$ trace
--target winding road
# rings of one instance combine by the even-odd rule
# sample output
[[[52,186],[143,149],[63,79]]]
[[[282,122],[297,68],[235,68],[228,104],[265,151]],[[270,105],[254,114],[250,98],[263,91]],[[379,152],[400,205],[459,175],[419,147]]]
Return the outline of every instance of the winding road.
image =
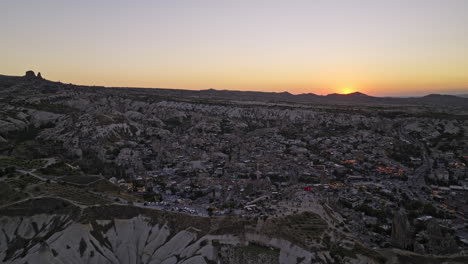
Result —
[[[413,176],[409,177],[408,182],[407,180],[408,185],[411,189],[416,190],[415,193],[420,200],[423,200],[420,189],[423,187],[427,186],[425,180],[425,175],[431,171],[432,167],[432,160],[430,159],[426,145],[408,133],[404,131],[403,127],[406,123],[402,123],[399,128],[399,135],[404,139],[413,144],[418,146],[422,153],[422,160],[423,164],[418,168],[414,171]]]

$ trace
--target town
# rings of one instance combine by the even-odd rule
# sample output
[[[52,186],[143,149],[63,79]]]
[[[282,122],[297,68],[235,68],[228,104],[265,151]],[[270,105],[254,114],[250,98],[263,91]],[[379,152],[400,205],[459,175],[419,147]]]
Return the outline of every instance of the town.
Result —
[[[110,181],[130,193],[136,193],[145,198],[144,206],[199,215],[242,215],[265,216],[283,215],[307,209],[310,203],[325,203],[342,216],[346,227],[372,246],[385,247],[392,245],[422,253],[440,254],[455,252],[457,242],[464,247],[468,246],[468,233],[466,227],[468,193],[467,168],[466,121],[422,119],[398,120],[360,117],[358,121],[334,115],[327,120],[327,114],[322,114],[319,120],[301,125],[303,130],[294,130],[295,126],[258,128],[241,135],[235,132],[237,128],[228,121],[221,121],[221,127],[207,121],[190,131],[190,135],[180,135],[179,139],[158,140],[151,145],[141,144],[130,150],[123,148],[118,152],[141,156],[143,167],[152,167],[146,172],[135,170],[130,180],[113,176]],[[449,230],[453,237],[434,237],[440,233],[433,230]],[[411,232],[417,232],[413,243],[407,236]],[[113,158],[110,153],[109,159],[127,160],[120,155]],[[400,208],[404,208],[405,214],[395,214]],[[154,149],[163,150],[162,156],[157,155]],[[395,225],[402,224],[401,231],[396,231]],[[444,240],[447,245],[439,246]]]

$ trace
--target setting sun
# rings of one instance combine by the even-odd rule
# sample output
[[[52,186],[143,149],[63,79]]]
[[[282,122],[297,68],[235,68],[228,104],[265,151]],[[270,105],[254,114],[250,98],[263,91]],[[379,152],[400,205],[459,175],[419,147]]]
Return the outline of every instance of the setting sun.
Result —
[[[343,94],[349,94],[354,92],[357,90],[353,87],[355,86],[347,85],[345,86],[343,86],[340,88],[338,93]]]

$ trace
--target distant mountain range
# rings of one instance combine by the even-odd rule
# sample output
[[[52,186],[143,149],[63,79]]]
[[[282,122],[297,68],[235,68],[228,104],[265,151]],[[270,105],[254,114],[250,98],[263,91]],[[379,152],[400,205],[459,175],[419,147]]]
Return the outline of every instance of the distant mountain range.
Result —
[[[318,95],[311,93],[300,94],[296,95],[286,92],[277,93],[271,92],[258,92],[236,91],[220,90],[208,89],[210,90],[192,91],[186,91],[185,93],[199,96],[200,97],[226,99],[262,101],[288,102],[305,103],[328,104],[403,104],[413,104],[449,106],[468,108],[468,95],[465,97],[452,95],[432,94],[420,97],[398,98],[400,97],[380,97],[370,96],[360,92],[356,92],[348,94],[339,94],[335,93],[326,95]]]
[[[370,96],[360,92],[356,92],[348,94],[339,94],[335,93],[326,95],[319,95],[311,93],[307,93],[294,95],[288,92],[270,92],[248,91],[226,90],[206,89],[208,90],[190,90],[159,88],[141,88],[113,87],[111,88],[99,86],[72,86],[76,87],[80,87],[84,89],[104,89],[108,91],[119,92],[125,91],[130,95],[165,96],[183,98],[196,98],[201,100],[206,99],[229,100],[272,102],[283,102],[313,104],[390,104],[419,105],[428,105],[458,107],[468,109],[468,94],[453,95],[431,94],[420,97],[380,97]],[[19,82],[29,81],[48,82],[53,83],[65,89],[71,85],[45,80],[40,75],[36,76],[29,70],[25,76],[10,76],[0,75],[0,87],[7,87],[15,84]]]

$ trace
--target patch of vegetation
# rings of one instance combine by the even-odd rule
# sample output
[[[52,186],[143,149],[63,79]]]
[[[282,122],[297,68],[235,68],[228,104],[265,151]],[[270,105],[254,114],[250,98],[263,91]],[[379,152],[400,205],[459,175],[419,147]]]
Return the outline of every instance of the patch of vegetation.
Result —
[[[58,197],[73,201],[80,204],[85,205],[99,205],[108,204],[112,202],[107,199],[97,195],[89,192],[84,189],[76,187],[71,185],[65,184],[44,184],[42,189],[46,194],[51,196]]]
[[[328,226],[324,220],[317,214],[310,212],[304,212],[299,214],[289,215],[284,217],[268,219],[265,225],[265,232],[270,232],[270,235],[282,238],[305,248],[309,248],[309,245],[312,240],[320,238],[321,236]]]
[[[147,192],[142,195],[144,201],[149,202],[157,202],[162,201],[162,195],[154,193],[155,192]]]
[[[17,188],[21,190],[23,190],[28,186],[34,184],[40,183],[42,181],[33,176],[28,174],[24,175],[22,174],[18,176],[19,177],[9,179],[4,182],[8,183],[12,188]]]
[[[102,179],[89,185],[89,188],[94,191],[97,192],[116,197],[132,202],[141,202],[141,199],[130,194],[121,191],[119,187],[111,183],[107,180],[106,179]]]
[[[125,172],[125,168],[121,167],[114,163],[110,162],[105,162],[100,159],[96,153],[88,149],[83,149],[83,159],[79,161],[78,165],[79,165],[83,172],[87,174],[95,174],[110,175],[114,176],[118,178],[125,178],[126,174]]]
[[[415,165],[411,162],[410,157],[417,158],[421,158],[421,151],[419,147],[415,145],[401,143],[401,142],[394,145],[392,150],[387,150],[388,156],[396,161],[409,167],[415,167]]]
[[[257,255],[264,254],[278,256],[279,258],[279,249],[276,249],[268,247],[258,244],[250,242],[247,246],[239,247],[239,249],[243,252],[248,255]]]
[[[95,118],[99,125],[103,125],[103,126],[120,123],[123,123],[127,120],[126,119],[124,116],[120,115],[102,114],[97,114],[96,113]]]
[[[18,143],[26,141],[33,140],[37,137],[40,131],[40,129],[39,127],[35,127],[32,125],[29,126],[21,130],[13,132],[6,136],[9,138],[17,144]]]
[[[308,176],[310,177],[301,176],[298,180],[299,182],[307,184],[315,184],[320,183],[319,179],[316,177],[312,177]]]
[[[214,234],[231,234],[236,235],[245,233],[247,228],[255,225],[257,221],[253,219],[246,218],[230,217],[221,216],[219,217],[213,217],[212,220],[213,229],[212,232]]]
[[[13,177],[16,173],[16,168],[14,167],[8,167],[4,169],[1,169],[0,167],[0,177],[4,177],[5,176],[9,178]]]
[[[36,104],[25,104],[24,107],[29,108],[31,108],[43,111],[50,112],[58,114],[71,114],[78,111],[78,109],[69,106],[64,104],[44,103],[40,103]]]
[[[343,258],[347,257],[352,258],[356,258],[358,254],[366,257],[370,258],[376,262],[373,263],[382,263],[382,264],[386,262],[386,258],[376,251],[365,247],[359,244],[355,244],[354,248],[350,249],[339,247],[332,248],[330,251],[330,255],[338,262],[336,263],[344,263]],[[413,263],[411,262],[400,262],[403,263]]]
[[[48,167],[40,169],[39,172],[46,175],[61,176],[75,176],[82,175],[82,174],[81,170],[73,168],[73,167],[69,165],[64,162],[58,162],[56,163],[48,166]]]
[[[44,160],[34,159],[22,159],[14,157],[8,157],[0,157],[0,168],[12,167],[24,169],[29,169],[38,168],[42,166],[46,163]]]
[[[14,143],[10,153],[15,156],[20,157],[26,159],[40,159],[47,158],[51,156],[55,156],[66,155],[67,151],[64,148],[61,142],[57,141],[50,140],[32,139],[20,141]]]
[[[383,210],[375,209],[371,207],[364,203],[355,208],[355,210],[363,212],[368,216],[376,217],[381,221],[386,221],[384,220],[393,216],[391,210],[387,209],[388,210]]]
[[[277,249],[270,248],[259,244],[254,243],[250,243],[245,246],[240,246],[224,245],[218,244],[214,246],[218,249],[219,262],[223,263],[261,263],[278,264],[280,251]]]
[[[242,234],[246,232],[258,232],[256,228],[258,221],[264,221],[261,232],[272,237],[284,239],[296,244],[305,248],[309,248],[310,242],[315,239],[319,239],[328,226],[322,218],[316,214],[311,212],[303,212],[303,213],[276,218],[270,217],[269,218],[225,216],[215,217],[211,217],[212,224],[211,222],[212,229],[209,233],[216,234],[231,234],[235,235]]]
[[[38,214],[44,214],[51,213],[49,214],[67,215],[72,218],[74,218],[79,215],[79,208],[75,206],[69,202],[61,199],[53,198],[38,198],[34,199],[30,199],[23,202],[13,204],[9,206],[0,209],[0,215],[9,216],[30,216]]]
[[[0,185],[0,205],[3,205],[18,201],[22,199],[24,199],[28,197],[26,193],[14,190],[14,187],[11,186],[7,183],[3,183],[1,184]]]
[[[410,220],[421,216],[426,215],[432,216],[438,218],[445,218],[445,216],[443,212],[439,210],[430,203],[425,203],[421,201],[417,200],[411,200],[410,202],[404,203],[405,208],[409,211],[408,216]]]
[[[450,263],[468,263],[468,256],[445,257],[427,256],[418,255],[414,254],[408,254],[406,255],[400,254],[396,257],[398,257],[398,263],[402,263],[423,264],[429,264]]]
[[[87,185],[91,183],[95,182],[103,178],[99,176],[87,175],[69,175],[67,176],[58,178],[58,180],[68,183],[75,184],[83,185]]]

